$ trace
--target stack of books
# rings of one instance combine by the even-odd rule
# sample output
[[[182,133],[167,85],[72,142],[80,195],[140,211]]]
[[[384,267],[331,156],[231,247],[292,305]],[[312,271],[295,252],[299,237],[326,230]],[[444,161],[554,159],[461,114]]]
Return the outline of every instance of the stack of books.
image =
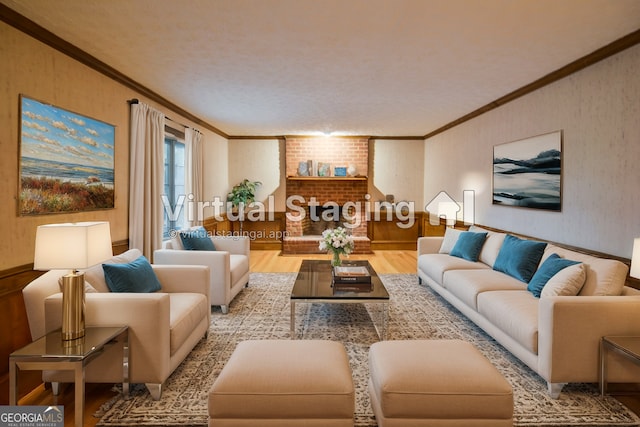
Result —
[[[345,291],[371,291],[372,287],[371,276],[368,270],[365,266],[337,266],[332,269],[333,275],[333,280],[334,290]]]

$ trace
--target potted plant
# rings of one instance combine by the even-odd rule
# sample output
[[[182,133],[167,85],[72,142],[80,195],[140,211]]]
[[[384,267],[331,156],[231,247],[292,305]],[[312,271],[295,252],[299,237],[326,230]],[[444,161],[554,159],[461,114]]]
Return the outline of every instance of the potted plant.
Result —
[[[259,181],[252,181],[245,179],[234,186],[227,196],[227,202],[231,202],[233,209],[239,211],[240,227],[240,232],[242,232],[242,221],[244,217],[244,210],[246,206],[255,201],[255,194],[256,188],[263,184]]]

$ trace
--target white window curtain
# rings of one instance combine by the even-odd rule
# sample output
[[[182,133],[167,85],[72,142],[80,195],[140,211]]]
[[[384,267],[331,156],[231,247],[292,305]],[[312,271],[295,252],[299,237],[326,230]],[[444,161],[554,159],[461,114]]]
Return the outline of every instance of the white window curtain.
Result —
[[[129,237],[129,247],[140,249],[145,256],[152,261],[153,251],[162,247],[163,207],[161,197],[164,185],[164,140],[165,118],[164,114],[143,103],[132,103],[131,108],[130,169]]]
[[[202,221],[198,207],[198,203],[203,201],[204,192],[203,191],[203,134],[197,130],[187,127],[185,131],[185,188],[187,197],[185,201],[187,208],[185,215],[185,227],[191,227],[201,225]],[[186,203],[190,200],[193,203]]]

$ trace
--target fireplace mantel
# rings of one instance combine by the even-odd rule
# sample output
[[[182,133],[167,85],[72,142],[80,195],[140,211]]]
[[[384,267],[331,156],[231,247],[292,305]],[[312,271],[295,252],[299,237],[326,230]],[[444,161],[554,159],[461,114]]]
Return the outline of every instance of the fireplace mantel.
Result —
[[[338,177],[332,176],[328,177],[324,177],[296,176],[286,177],[287,180],[292,181],[366,181],[368,178],[364,176],[348,177]]]

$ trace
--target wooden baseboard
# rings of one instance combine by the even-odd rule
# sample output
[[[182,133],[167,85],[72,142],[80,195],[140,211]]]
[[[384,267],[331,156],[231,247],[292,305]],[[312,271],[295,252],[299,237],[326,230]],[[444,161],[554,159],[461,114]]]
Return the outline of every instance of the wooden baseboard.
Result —
[[[282,241],[251,241],[250,245],[250,249],[253,250],[282,250]]]
[[[417,248],[417,241],[416,240],[412,241],[371,241],[371,250],[404,250],[415,251]]]

